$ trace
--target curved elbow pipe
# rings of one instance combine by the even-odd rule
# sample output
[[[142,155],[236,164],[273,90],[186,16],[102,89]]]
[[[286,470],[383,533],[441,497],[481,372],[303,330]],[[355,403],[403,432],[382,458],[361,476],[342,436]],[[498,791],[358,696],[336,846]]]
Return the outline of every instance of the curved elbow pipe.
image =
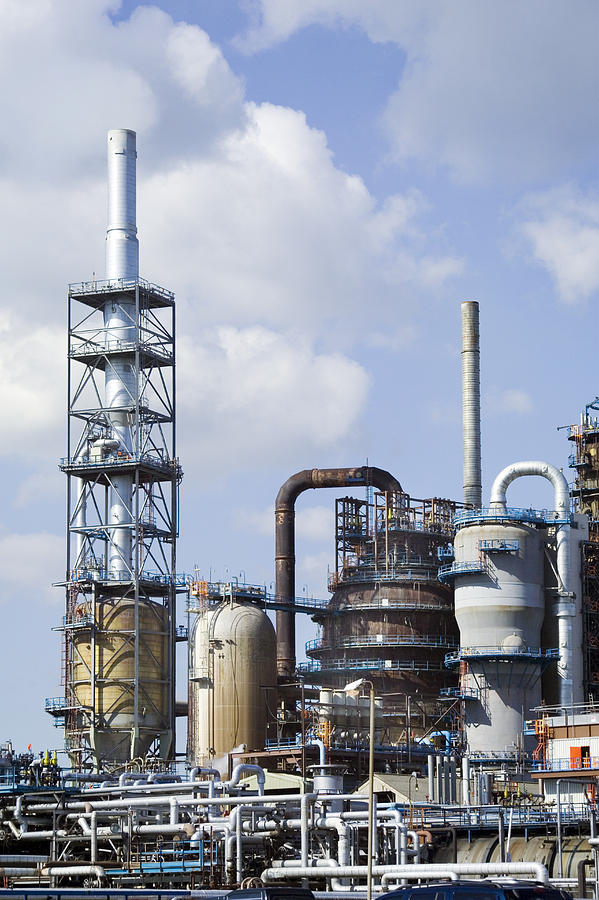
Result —
[[[506,492],[508,487],[515,479],[525,476],[538,476],[543,477],[550,481],[554,488],[554,507],[560,519],[568,518],[570,514],[570,501],[568,484],[563,474],[557,467],[545,462],[534,460],[513,463],[502,470],[496,477],[492,485],[490,503],[498,512],[506,512]]]
[[[265,772],[263,768],[257,765],[241,763],[236,766],[233,770],[231,780],[224,782],[220,785],[228,790],[237,786],[241,779],[242,773],[251,773],[257,775],[258,791],[259,796],[263,796],[265,788]]]
[[[280,487],[275,504],[275,542],[276,596],[279,603],[289,604],[290,610],[278,610],[276,614],[277,656],[278,675],[284,677],[292,677],[295,669],[295,620],[292,605],[295,598],[295,501],[300,494],[309,489],[332,488],[355,486],[373,486],[382,491],[402,491],[401,485],[389,472],[375,467],[364,466],[356,468],[341,468],[304,470],[293,475]]]
[[[326,765],[326,747],[324,743],[321,739],[314,738],[308,741],[308,745],[317,746],[319,749],[319,765],[323,766]]]

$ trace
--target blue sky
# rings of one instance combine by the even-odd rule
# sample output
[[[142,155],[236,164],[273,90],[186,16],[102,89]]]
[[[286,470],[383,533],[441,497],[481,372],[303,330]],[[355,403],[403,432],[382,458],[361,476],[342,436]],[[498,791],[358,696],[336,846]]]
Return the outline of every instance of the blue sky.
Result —
[[[150,6],[127,0],[30,0],[26,5],[10,0],[0,6],[0,32],[4,127],[0,136],[0,190],[3,201],[0,391],[6,422],[1,487],[0,562],[2,566],[0,651],[11,686],[1,699],[2,740],[53,746],[60,736],[45,720],[43,698],[59,693],[59,637],[49,629],[61,619],[63,598],[50,584],[62,578],[64,566],[64,481],[55,464],[64,451],[66,284],[103,272],[105,213],[105,132],[124,126],[138,130],[138,218],[142,275],[177,292],[179,353],[179,448],[185,475],[181,496],[180,569],[270,584],[273,579],[272,505],[279,485],[297,469],[370,463],[391,470],[414,496],[461,497],[459,301],[481,301],[484,495],[496,471],[516,459],[539,458],[567,466],[568,444],[556,426],[572,422],[599,390],[595,361],[599,260],[597,5],[587,0],[482,3],[472,0],[169,0]],[[333,564],[332,493],[322,492],[298,501],[298,590],[324,596],[327,565]],[[550,504],[549,488],[527,480],[513,487],[513,502]],[[302,623],[301,641],[314,636],[311,624]]]

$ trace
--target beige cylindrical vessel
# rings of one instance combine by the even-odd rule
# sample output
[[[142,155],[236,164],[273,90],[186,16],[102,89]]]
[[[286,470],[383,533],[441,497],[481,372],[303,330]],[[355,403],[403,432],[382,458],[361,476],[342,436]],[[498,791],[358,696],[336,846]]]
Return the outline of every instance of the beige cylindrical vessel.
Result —
[[[136,755],[143,756],[157,737],[168,728],[168,633],[167,610],[163,605],[148,600],[139,603],[139,699],[140,727],[138,736],[133,733],[135,700],[135,642],[131,639],[135,633],[135,601],[121,598],[96,604],[95,662],[92,662],[91,630],[84,627],[75,631],[73,639],[74,651],[72,678],[77,702],[89,715],[83,723],[83,730],[88,731],[96,756],[104,761],[128,762],[134,747]],[[91,672],[95,672],[95,704],[92,703],[92,687]],[[90,720],[95,712],[95,722]]]
[[[251,603],[223,602],[217,607],[201,614],[193,626],[190,637],[190,669],[188,757],[192,765],[203,765],[226,756],[233,748],[244,745],[250,750],[262,749],[265,743],[269,708],[276,714],[276,637],[274,627],[265,612]]]

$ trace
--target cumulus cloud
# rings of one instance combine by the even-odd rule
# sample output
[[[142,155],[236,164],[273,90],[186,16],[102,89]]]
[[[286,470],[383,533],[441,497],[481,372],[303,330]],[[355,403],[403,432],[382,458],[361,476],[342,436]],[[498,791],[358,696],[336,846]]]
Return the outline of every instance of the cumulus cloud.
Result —
[[[513,0],[493,4],[467,0],[373,0],[366,4],[357,0],[262,0],[255,4],[251,28],[239,44],[253,52],[288,38],[292,33],[313,23],[335,28],[358,26],[375,42],[393,41],[405,52],[405,62],[398,74],[398,88],[389,100],[385,121],[397,160],[417,159],[433,167],[447,167],[458,180],[471,182],[498,176],[542,178],[573,164],[594,165],[599,134],[597,117],[588,113],[596,104],[596,36],[599,26],[599,10],[594,0],[579,0],[574,15],[571,4],[562,0],[549,4],[541,0],[524,3]]]
[[[64,413],[66,384],[64,354],[65,343],[64,330],[54,327],[37,327],[5,310],[0,313],[0,403],[6,425],[5,436],[0,445],[0,455],[28,459],[46,457],[54,449],[57,455],[64,432]]]
[[[524,206],[524,220],[519,229],[529,243],[533,259],[545,268],[553,280],[559,295],[564,302],[573,303],[586,299],[599,290],[599,194],[586,194],[571,187],[565,187],[530,198]]]
[[[23,605],[25,600],[30,606],[40,603],[58,605],[64,603],[64,593],[50,585],[50,579],[59,577],[64,570],[65,548],[64,538],[48,533],[0,533],[0,565],[3,575],[0,591],[0,605]]]
[[[179,343],[180,375],[179,408],[189,427],[183,427],[182,455],[186,442],[195,438],[195,452],[220,469],[233,464],[241,468],[251,465],[264,466],[283,455],[287,458],[296,457],[298,445],[305,451],[335,447],[355,425],[363,409],[369,386],[369,377],[362,367],[342,355],[318,353],[306,342],[257,326],[245,328],[221,327],[197,340],[185,337]],[[201,416],[201,427],[197,435],[192,423]],[[241,440],[244,453],[238,453]]]
[[[316,542],[332,542],[334,534],[334,518],[333,503],[328,506],[322,505],[306,507],[299,505],[296,511],[295,526],[296,538],[302,541]],[[274,505],[261,510],[244,509],[236,512],[235,516],[237,527],[248,530],[255,531],[263,535],[271,536],[274,532]]]
[[[243,421],[246,408],[269,436],[270,456],[293,441],[305,450],[337,444],[359,420],[369,381],[363,369],[350,359],[352,342],[368,343],[369,323],[379,311],[378,333],[393,320],[396,334],[400,300],[439,289],[461,269],[462,260],[435,245],[425,222],[431,211],[424,196],[409,190],[378,203],[360,178],[337,169],[324,133],[309,127],[301,111],[244,102],[242,81],[231,71],[220,50],[199,27],[176,22],[160,8],[140,6],[124,22],[112,20],[119,2],[100,0],[74,6],[67,0],[32,0],[32,6],[12,3],[0,5],[0,73],[19,90],[8,93],[0,150],[3,212],[12,225],[0,247],[5,293],[19,310],[19,318],[1,320],[3,391],[8,409],[20,408],[14,432],[30,449],[41,435],[51,440],[64,430],[66,283],[103,275],[105,195],[105,131],[124,124],[139,131],[138,195],[142,274],[177,291],[179,334],[193,338],[193,365],[186,366],[183,340],[179,384],[202,368],[204,383],[198,395],[207,406],[201,437],[208,421],[220,434],[221,421],[208,390]],[[296,426],[274,427],[292,401]],[[225,396],[225,388],[238,396],[253,392],[246,406]],[[393,340],[410,340],[411,322]],[[179,423],[195,433],[197,418]],[[306,338],[303,344],[294,337],[300,330]],[[20,494],[26,504],[31,485]],[[216,384],[210,366],[221,374]],[[249,376],[241,360],[253,366]]]
[[[331,322],[335,320],[334,342],[365,332],[364,304],[396,313],[398,296],[437,290],[462,269],[461,259],[434,248],[434,239],[426,236],[422,220],[429,210],[425,199],[415,191],[390,197],[379,207],[361,179],[336,169],[324,133],[309,127],[303,113],[267,104],[247,104],[248,128],[230,133],[217,156],[198,157],[147,180],[140,188],[140,219],[144,224],[142,258],[151,260],[153,269],[173,273],[172,287],[201,313],[202,321],[246,323],[258,321],[278,328],[293,326],[321,337],[331,332]]]

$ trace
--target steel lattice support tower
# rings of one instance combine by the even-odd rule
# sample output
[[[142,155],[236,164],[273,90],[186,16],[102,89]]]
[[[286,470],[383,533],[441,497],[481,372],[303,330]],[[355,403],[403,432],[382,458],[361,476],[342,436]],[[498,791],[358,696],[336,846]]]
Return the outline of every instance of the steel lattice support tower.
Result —
[[[177,496],[181,470],[176,456],[175,385],[175,295],[138,277],[135,213],[135,133],[121,130],[109,132],[109,209],[106,280],[70,285],[68,300],[68,422],[67,454],[60,465],[67,478],[66,613],[64,623],[65,742],[74,765],[101,768],[152,755],[168,761],[174,757],[176,593],[186,586],[176,574]]]

